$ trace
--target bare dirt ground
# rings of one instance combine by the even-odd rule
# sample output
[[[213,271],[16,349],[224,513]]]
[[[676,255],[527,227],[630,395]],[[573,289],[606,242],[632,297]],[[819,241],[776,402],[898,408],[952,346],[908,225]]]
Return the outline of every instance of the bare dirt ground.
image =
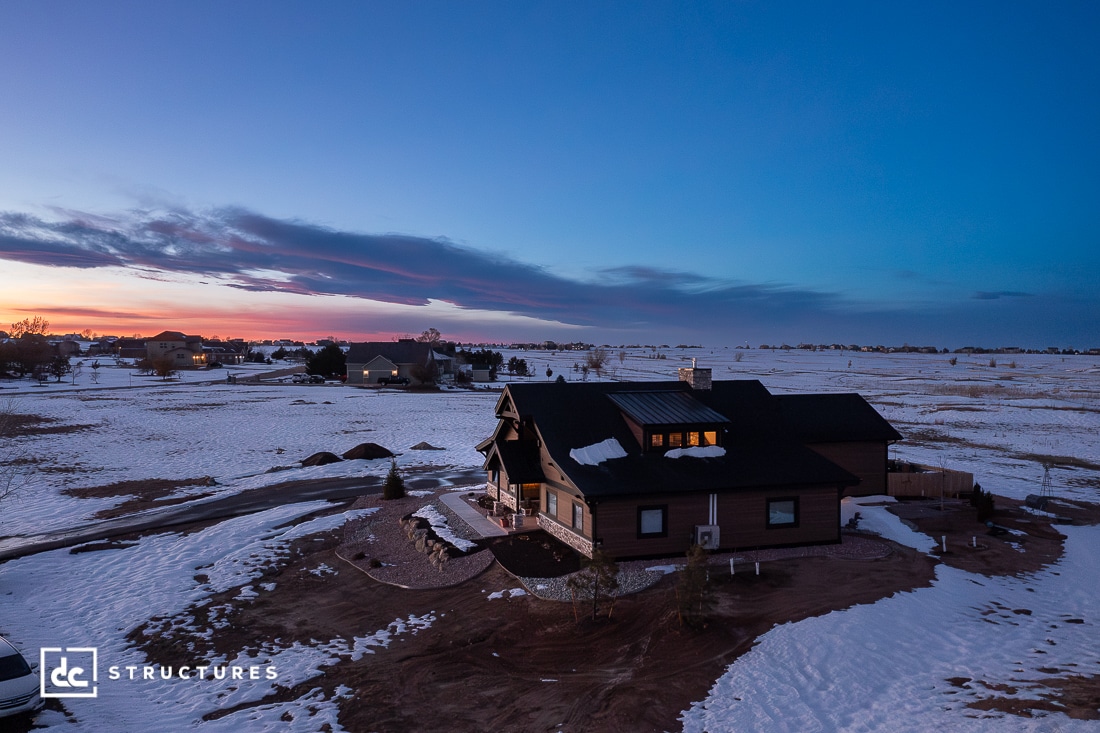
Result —
[[[290,700],[320,686],[330,695],[341,683],[354,690],[354,699],[342,705],[340,724],[353,731],[556,730],[673,730],[680,711],[703,696],[729,663],[772,626],[883,597],[895,591],[926,584],[932,579],[932,560],[902,547],[881,561],[851,561],[816,558],[764,564],[762,573],[714,577],[716,609],[706,626],[694,630],[678,624],[672,575],[647,591],[617,600],[611,617],[593,621],[582,610],[578,619],[571,604],[537,600],[529,596],[488,600],[489,592],[518,587],[518,582],[497,564],[458,587],[411,591],[380,583],[346,564],[337,565],[337,573],[319,578],[308,572],[323,562],[331,565],[339,537],[333,534],[322,544],[309,539],[298,544],[298,559],[262,580],[276,582],[276,590],[246,604],[236,604],[228,627],[216,633],[211,651],[229,653],[265,639],[280,638],[283,643],[368,635],[408,615],[435,614],[431,628],[402,638],[383,651],[327,668],[324,675],[285,692]],[[195,640],[168,633],[134,634],[151,658],[165,664],[175,657],[194,658],[185,645]],[[234,591],[212,604],[227,603]]]
[[[203,654],[229,656],[277,638],[281,645],[368,636],[410,616],[433,616],[431,627],[403,635],[354,661],[348,655],[316,677],[262,702],[296,699],[320,686],[329,697],[343,684],[353,695],[340,702],[340,723],[350,731],[559,730],[678,730],[680,712],[705,695],[724,669],[773,626],[876,600],[931,583],[937,561],[987,575],[1030,573],[1059,559],[1063,538],[1050,518],[1023,511],[1017,503],[998,497],[997,524],[1017,531],[1002,538],[988,536],[969,505],[959,501],[940,510],[938,502],[902,502],[894,511],[934,538],[947,537],[947,551],[927,555],[875,538],[890,550],[874,560],[841,557],[799,557],[762,563],[759,577],[750,571],[710,573],[714,608],[697,627],[682,626],[676,613],[676,574],[666,576],[645,591],[616,599],[611,615],[593,621],[584,608],[525,595],[489,599],[494,592],[517,588],[519,581],[490,557],[490,543],[468,555],[475,560],[461,578],[439,578],[440,587],[411,590],[375,580],[360,567],[368,557],[342,560],[336,552],[365,539],[362,533],[349,539],[350,529],[297,540],[287,562],[268,568],[256,582],[274,583],[274,589],[249,600],[237,600],[238,588],[215,596],[207,606],[188,610],[196,628],[208,628],[207,608],[222,608],[222,623],[209,639],[185,631],[180,619],[153,619],[130,638],[159,664],[183,663]],[[1095,718],[1099,703],[1097,679],[1051,669],[1040,700],[1022,701],[977,679],[951,680],[957,687],[988,692],[973,706],[1028,717],[1034,711],[1056,709],[1078,718]],[[393,547],[408,543],[395,519],[408,508],[394,503],[370,525],[368,535],[385,536]],[[1100,521],[1100,507],[1074,503],[1056,510],[1081,524]],[[408,567],[409,577],[432,579],[437,569]],[[412,550],[407,561],[429,563]]]

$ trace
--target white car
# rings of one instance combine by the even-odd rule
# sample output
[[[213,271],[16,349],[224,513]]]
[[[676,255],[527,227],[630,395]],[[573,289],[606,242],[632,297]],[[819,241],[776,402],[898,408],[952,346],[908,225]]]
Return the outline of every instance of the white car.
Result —
[[[4,638],[0,636],[0,718],[32,711],[41,706],[41,702],[38,677],[17,649]]]

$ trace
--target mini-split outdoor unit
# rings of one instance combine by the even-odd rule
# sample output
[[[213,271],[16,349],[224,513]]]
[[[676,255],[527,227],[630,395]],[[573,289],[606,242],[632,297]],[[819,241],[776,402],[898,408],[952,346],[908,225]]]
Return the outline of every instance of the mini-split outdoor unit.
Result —
[[[706,550],[717,550],[720,545],[720,531],[718,525],[696,525],[695,530],[695,543]]]

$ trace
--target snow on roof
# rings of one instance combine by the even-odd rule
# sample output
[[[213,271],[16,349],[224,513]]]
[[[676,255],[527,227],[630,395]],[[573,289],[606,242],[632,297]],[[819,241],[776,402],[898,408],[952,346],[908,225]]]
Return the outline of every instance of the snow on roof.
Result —
[[[601,442],[585,447],[572,449],[569,454],[570,458],[582,465],[598,465],[604,461],[612,459],[626,457],[627,453],[615,438],[610,438]]]
[[[693,447],[674,449],[670,450],[665,453],[665,458],[679,458],[683,457],[704,458],[720,457],[724,456],[726,452],[724,448],[720,446],[691,446]]]

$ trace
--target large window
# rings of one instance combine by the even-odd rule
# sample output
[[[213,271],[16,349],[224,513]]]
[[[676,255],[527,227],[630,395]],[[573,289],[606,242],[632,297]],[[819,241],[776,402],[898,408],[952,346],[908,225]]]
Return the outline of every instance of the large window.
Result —
[[[574,503],[573,506],[572,528],[580,532],[583,532],[584,522],[584,516],[582,504]]]
[[[799,522],[798,499],[794,498],[767,499],[767,528],[789,528],[798,527]]]
[[[683,433],[669,433],[669,448],[679,448],[683,446]]]
[[[650,446],[653,448],[660,448],[664,447],[664,434],[659,433],[655,433],[650,435]]]
[[[558,510],[557,503],[557,496],[555,492],[547,490],[546,495],[546,508],[547,514],[556,519]]]
[[[638,507],[638,538],[644,538],[667,537],[667,505],[653,505]]]

